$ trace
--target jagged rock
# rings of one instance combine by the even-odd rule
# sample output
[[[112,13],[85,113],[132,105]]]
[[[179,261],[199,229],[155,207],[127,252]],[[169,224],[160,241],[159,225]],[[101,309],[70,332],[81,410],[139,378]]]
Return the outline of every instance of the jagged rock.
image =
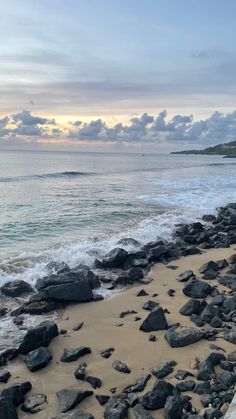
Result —
[[[223,416],[221,411],[215,408],[206,408],[204,412],[204,418],[207,419],[217,419]]]
[[[129,394],[128,392],[126,399],[129,405],[129,407],[133,407],[137,404],[139,399],[138,398],[137,394],[135,393],[130,392]]]
[[[156,341],[156,336],[154,335],[150,335],[149,337],[149,341],[154,342]]]
[[[124,399],[117,397],[113,397],[107,402],[104,414],[104,419],[124,419],[127,417],[128,409],[129,406],[127,401]]]
[[[115,370],[119,372],[126,373],[126,374],[131,372],[131,371],[126,364],[118,360],[117,360],[115,361],[114,361],[112,365]]]
[[[76,410],[73,412],[62,416],[58,416],[51,418],[54,419],[95,419],[93,415],[89,413],[80,410]]]
[[[139,290],[141,291],[137,291],[139,292],[136,294],[137,297],[144,296],[150,295],[143,289]]]
[[[129,237],[127,238],[121,238],[117,243],[117,245],[133,246],[137,246],[136,247],[140,245],[140,241],[139,243],[136,239],[132,238],[129,238]]]
[[[206,282],[198,280],[190,280],[183,289],[183,293],[187,296],[193,298],[205,298],[211,293],[212,289],[212,287]]]
[[[162,363],[157,366],[153,367],[151,371],[154,376],[159,379],[161,379],[165,377],[169,374],[172,373],[176,364],[176,362],[172,360],[171,361],[167,361]]]
[[[236,254],[233,254],[228,258],[227,259],[228,264],[235,264],[236,262]]]
[[[79,367],[78,367],[74,373],[75,378],[78,379],[83,380],[84,382],[85,378],[85,377],[87,365],[86,363],[80,363]]]
[[[236,362],[236,350],[234,351],[233,351],[229,353],[227,353],[227,357],[226,355],[228,361],[232,362]]]
[[[208,394],[211,392],[210,385],[210,381],[207,381],[202,383],[196,384],[195,390],[194,388],[194,393],[199,394],[197,395]]]
[[[152,311],[154,308],[159,306],[159,303],[156,302],[151,300],[148,300],[148,301],[144,303],[143,308],[144,309],[150,311]]]
[[[102,382],[99,378],[91,376],[87,376],[86,378],[86,382],[88,382],[94,389],[99,388],[101,387],[102,383]]]
[[[83,400],[93,394],[93,391],[91,391],[85,390],[86,391],[78,390],[70,390],[64,389],[62,390],[61,390],[56,393],[58,398],[60,410],[63,414],[64,413],[72,409],[76,406]]]
[[[163,381],[159,381],[154,385],[153,389],[140,398],[140,403],[145,409],[149,410],[153,410],[163,408],[165,404],[168,397],[171,396],[174,390],[174,386],[166,381],[162,380]]]
[[[42,410],[44,406],[47,402],[47,396],[43,394],[37,394],[27,397],[24,401],[24,402],[21,407],[21,410],[25,412],[33,414],[34,413],[36,413]]]
[[[217,260],[215,263],[217,264],[219,270],[221,270],[225,268],[229,265],[226,259],[219,259],[221,260]]]
[[[89,302],[93,300],[92,288],[86,280],[75,280],[75,281],[60,283],[43,288],[41,291],[45,299],[55,300],[67,302],[74,302],[72,301],[81,302]]]
[[[139,404],[137,404],[133,407],[132,411],[135,419],[154,419],[154,417],[145,409]]]
[[[11,376],[10,372],[8,371],[4,371],[0,373],[0,383],[7,383],[9,379]]]
[[[221,321],[220,317],[216,316],[214,316],[211,321],[210,324],[213,328],[221,328],[223,324],[222,319]]]
[[[204,361],[200,363],[198,370],[197,378],[200,380],[207,381],[215,377],[215,373],[214,366],[219,365],[221,360],[225,360],[225,356],[223,354],[216,352],[212,352],[206,357]]]
[[[32,372],[36,371],[45,367],[46,367],[52,358],[52,354],[50,350],[49,349],[44,347],[40,347],[28,353],[28,354],[25,360],[28,369]]]
[[[149,248],[148,257],[149,262],[157,261],[165,255],[166,249],[164,245],[160,245],[155,247],[154,247],[150,249]]]
[[[192,376],[193,378],[194,374],[188,371],[184,370],[178,370],[176,374],[175,373],[175,378],[179,380],[183,380],[188,377],[191,376]]]
[[[46,266],[46,270],[50,272],[51,273],[61,273],[68,272],[70,271],[70,267],[65,262],[51,261]]]
[[[147,383],[151,377],[151,375],[149,374],[144,376],[143,376],[137,380],[135,384],[130,385],[126,386],[123,390],[124,393],[136,392],[140,392],[144,390],[146,386]]]
[[[47,347],[52,340],[59,334],[58,328],[55,322],[51,320],[47,320],[28,330],[18,348],[18,353],[26,354],[33,350],[43,346]]]
[[[177,281],[180,282],[186,282],[191,279],[195,279],[196,277],[192,270],[188,270],[184,272],[177,277]]]
[[[186,402],[185,401],[182,397],[178,396],[169,396],[164,407],[164,418],[167,419],[182,419],[183,417],[183,410]]]
[[[192,391],[195,387],[196,383],[192,380],[185,380],[187,381],[183,381],[177,384],[176,385],[176,389],[180,392]]]
[[[129,270],[127,274],[128,278],[128,283],[132,283],[138,281],[144,277],[143,270],[139,267],[134,267],[130,269]]]
[[[0,350],[0,366],[2,366],[6,365],[8,361],[16,357],[18,353],[17,349],[15,348],[10,348],[6,349]]]
[[[83,346],[78,348],[72,349],[64,349],[63,355],[60,357],[61,362],[72,362],[77,360],[78,358],[91,353],[91,349],[89,347],[85,347]]]
[[[102,267],[107,268],[113,268],[121,266],[126,260],[128,256],[128,252],[125,250],[121,248],[115,248],[107,254],[104,257],[101,262]]]
[[[110,398],[110,396],[104,395],[97,395],[95,396],[101,406],[102,406],[107,403]]]
[[[218,306],[212,305],[207,304],[204,308],[202,312],[201,311],[201,316],[202,320],[208,323],[210,323],[213,318],[220,315],[220,311]]]
[[[18,406],[24,401],[26,393],[30,391],[32,387],[31,383],[27,381],[21,384],[16,384],[1,391],[0,394],[0,401],[3,400],[7,400],[13,404],[14,406]]]
[[[108,358],[111,356],[115,349],[112,347],[110,348],[108,348],[100,352],[100,354],[102,357],[107,359]]]
[[[130,265],[134,267],[147,268],[149,264],[149,261],[145,258],[141,258],[137,259],[135,258],[130,261]]]
[[[236,327],[232,327],[232,329],[229,329],[225,330],[224,335],[223,333],[223,338],[227,341],[231,343],[236,344]]]
[[[11,400],[10,400],[6,398],[2,398],[4,399],[0,399],[0,418],[7,419],[18,419],[18,416],[17,411],[14,405]]]
[[[10,281],[4,284],[0,289],[2,294],[6,295],[4,296],[17,297],[25,293],[29,293],[33,292],[33,289],[30,284],[23,280],[17,280],[13,281]]]
[[[179,312],[183,315],[186,316],[190,316],[193,314],[199,315],[207,304],[203,299],[202,301],[195,299],[190,299],[182,306]]]
[[[35,299],[31,299],[23,304],[20,309],[21,313],[38,315],[52,311],[57,309],[64,308],[64,304],[60,302],[56,301],[52,301],[43,299],[43,296],[39,295],[38,294],[38,299],[34,294]]]
[[[168,324],[166,320],[165,314],[162,308],[158,306],[154,308],[143,322],[140,327],[140,329],[144,332],[149,332],[161,330],[164,330],[168,328]]]
[[[204,274],[206,274],[204,273],[210,270],[218,272],[219,268],[217,263],[213,261],[210,261],[204,264],[198,269],[199,273]]]
[[[228,371],[224,371],[217,376],[217,377],[220,382],[227,388],[231,387],[232,384],[235,383],[236,379],[235,375],[232,372]]]
[[[205,337],[205,331],[203,331],[196,329],[192,328],[188,328],[178,331],[177,331],[173,328],[169,328],[165,333],[165,338],[171,347],[182,347],[191,344],[200,340]]]

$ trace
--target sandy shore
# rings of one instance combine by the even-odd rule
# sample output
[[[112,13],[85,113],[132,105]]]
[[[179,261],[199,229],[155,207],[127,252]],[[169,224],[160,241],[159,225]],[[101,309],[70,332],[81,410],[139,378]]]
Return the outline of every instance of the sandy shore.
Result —
[[[166,315],[169,325],[179,321],[183,326],[195,327],[188,317],[179,315],[179,309],[188,299],[182,292],[183,284],[176,281],[176,277],[186,270],[191,269],[197,274],[199,266],[208,261],[227,258],[234,253],[234,246],[227,249],[211,249],[200,255],[184,257],[171,263],[179,267],[175,270],[168,269],[165,265],[157,264],[148,275],[154,279],[150,284],[133,287],[118,294],[107,300],[94,303],[71,305],[62,313],[61,319],[58,323],[59,329],[67,329],[67,334],[56,337],[50,346],[53,354],[53,359],[47,367],[37,372],[31,373],[26,368],[23,357],[19,357],[10,363],[8,367],[12,375],[8,385],[29,380],[33,388],[30,394],[41,393],[47,394],[48,404],[44,410],[34,415],[34,418],[39,419],[51,418],[59,414],[56,392],[62,388],[71,389],[75,388],[91,389],[90,385],[75,379],[73,374],[80,362],[85,361],[88,365],[87,374],[99,377],[103,383],[100,389],[94,390],[94,394],[102,394],[111,395],[109,389],[116,386],[118,395],[126,385],[134,383],[141,376],[150,372],[152,367],[164,361],[174,359],[177,363],[176,369],[187,369],[194,373],[190,366],[192,359],[197,355],[201,360],[210,352],[209,341],[203,340],[191,345],[181,348],[172,348],[165,342],[163,331],[151,333],[157,337],[156,342],[149,342],[149,333],[145,333],[139,330],[139,326],[143,319],[147,317],[148,312],[142,309],[144,302],[151,299],[159,303],[163,308],[167,308],[170,313]],[[75,362],[67,363],[59,362],[64,348],[75,348],[80,346],[90,346],[93,354],[87,355]],[[104,408],[100,406],[93,395],[77,407],[93,414],[96,419],[103,418]],[[121,360],[131,368],[131,374],[123,374],[116,371],[111,367],[114,360]],[[228,351],[234,351],[236,346],[218,337],[215,343]],[[103,359],[98,352],[109,347],[114,347],[115,351],[109,359]],[[118,317],[121,312],[127,310],[136,310],[137,314],[130,315],[122,319]],[[193,405],[198,408],[202,407],[199,401],[199,396],[189,393],[184,393],[192,396]],[[143,288],[148,292],[150,296],[136,297],[137,292]],[[144,393],[152,387],[156,379],[152,376],[148,383]],[[163,411],[151,412],[154,418],[163,418]],[[169,297],[167,293],[169,288],[176,289],[176,297]],[[19,410],[19,418],[25,419],[33,415],[24,413]],[[78,331],[71,330],[80,322],[84,322],[82,329]],[[169,382],[176,383],[173,373],[167,377]],[[210,284],[219,286],[217,280],[212,280]],[[134,321],[135,316],[140,316],[142,320]],[[151,298],[153,293],[159,294],[155,298]]]

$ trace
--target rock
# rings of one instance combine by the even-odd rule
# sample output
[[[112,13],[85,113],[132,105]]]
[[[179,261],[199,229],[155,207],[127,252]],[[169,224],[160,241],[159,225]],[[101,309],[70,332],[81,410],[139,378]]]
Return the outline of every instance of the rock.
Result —
[[[110,396],[104,395],[97,395],[95,396],[101,406],[102,406],[107,403],[110,398]]]
[[[156,341],[156,336],[154,335],[150,335],[149,337],[149,341],[154,342]]]
[[[12,386],[7,388],[0,392],[0,401],[3,400],[7,400],[13,404],[14,406],[18,406],[24,401],[26,393],[30,391],[32,387],[31,383],[27,381],[21,384],[16,384]]]
[[[143,306],[144,311],[145,310],[152,311],[154,308],[159,306],[159,304],[157,302],[150,300],[146,302],[145,302]]]
[[[61,272],[61,273],[65,272],[69,272],[70,271],[70,267],[65,262],[51,261],[46,266],[46,270],[50,272],[51,273],[56,273]]]
[[[117,245],[133,246],[138,247],[136,246],[140,246],[140,241],[139,243],[136,239],[132,238],[121,238],[117,243]]]
[[[58,416],[51,419],[95,419],[93,415],[89,413],[80,410],[76,410],[73,412],[62,416]]]
[[[178,396],[169,396],[164,407],[164,418],[167,419],[182,419],[183,417],[183,410],[186,402],[185,401],[182,397]]]
[[[183,380],[188,377],[191,376],[192,376],[193,378],[194,374],[188,371],[184,370],[178,370],[176,374],[175,373],[174,377],[179,380]]]
[[[197,314],[192,314],[190,317],[190,319],[195,325],[199,327],[203,327],[205,324],[205,322],[200,318],[202,317],[195,315]]]
[[[100,354],[102,357],[107,359],[108,358],[111,356],[115,349],[112,347],[110,348],[108,348],[100,352]]]
[[[235,383],[236,379],[235,375],[232,372],[228,371],[223,371],[222,373],[217,376],[218,380],[227,388],[231,387],[231,385]]]
[[[115,268],[120,266],[123,265],[126,260],[128,256],[128,252],[125,250],[121,248],[115,248],[107,254],[105,256],[102,260],[101,263],[103,268]]]
[[[72,409],[85,399],[93,394],[93,391],[84,390],[70,390],[65,389],[58,391],[56,394],[58,398],[60,410],[63,414],[64,413]]]
[[[215,408],[206,408],[204,414],[204,418],[207,419],[217,419],[223,416],[220,410],[219,410]]]
[[[9,349],[5,349],[1,350],[0,348],[0,366],[2,366],[6,365],[8,361],[16,357],[18,353],[17,349],[13,348],[7,348]]]
[[[72,362],[77,360],[78,358],[91,353],[91,349],[89,347],[85,347],[83,346],[78,348],[72,349],[64,349],[63,355],[60,357],[61,362]]]
[[[195,279],[196,277],[192,270],[187,270],[189,271],[186,271],[181,274],[177,277],[177,281],[180,282],[186,282],[191,279]]]
[[[159,379],[161,379],[165,377],[169,374],[172,373],[176,364],[176,362],[172,360],[171,361],[167,361],[162,363],[157,366],[153,367],[151,371],[154,376]]]
[[[178,331],[172,328],[169,328],[165,333],[165,338],[171,347],[181,347],[189,345],[198,341],[205,337],[205,331],[203,331],[196,329],[192,328],[188,328]]]
[[[215,366],[219,365],[221,360],[225,360],[225,356],[223,354],[216,352],[211,352],[205,359],[204,361],[200,363],[198,370],[197,378],[200,380],[207,381],[215,377],[215,373],[214,368]]]
[[[49,299],[67,302],[89,302],[93,300],[92,290],[88,282],[84,280],[77,280],[73,282],[67,282],[56,285],[52,285],[47,287],[42,290],[42,293],[45,299]]]
[[[195,390],[194,388],[194,393],[198,394],[199,395],[205,394],[209,394],[211,390],[210,387],[210,383],[211,382],[207,381],[202,383],[196,384]]]
[[[217,264],[219,270],[221,270],[225,268],[229,265],[227,261],[225,260],[227,259],[219,259],[221,260],[217,260],[215,263]]]
[[[193,314],[199,315],[207,304],[204,300],[202,301],[195,299],[190,299],[182,306],[179,312],[183,315],[186,316],[190,316]]]
[[[180,392],[192,391],[195,387],[196,383],[192,380],[185,380],[187,381],[183,381],[177,384],[176,385],[176,389]]]
[[[25,293],[29,293],[33,292],[33,289],[30,284],[22,280],[17,280],[13,281],[10,281],[4,284],[0,289],[2,294],[6,295],[4,296],[17,297]]]
[[[52,340],[59,334],[58,328],[56,324],[53,320],[47,320],[28,330],[19,346],[18,351],[19,353],[26,354],[42,346],[47,347]]]
[[[129,270],[127,275],[128,277],[128,283],[132,283],[138,281],[144,277],[144,275],[142,269],[139,267],[134,267],[130,269]]]
[[[217,306],[206,304],[201,314],[201,316],[202,320],[208,323],[210,323],[213,318],[220,315],[220,311],[218,306]]]
[[[236,344],[236,327],[235,326],[231,328],[233,329],[229,329],[225,330],[224,335],[223,333],[223,338],[227,341],[231,343]]]
[[[149,261],[145,258],[141,258],[137,259],[135,258],[130,261],[130,265],[134,267],[147,268],[149,264]]]
[[[128,406],[129,408],[128,402],[120,397],[113,397],[107,402],[104,414],[104,418],[107,419],[125,419],[127,416],[128,410]]]
[[[232,254],[228,259],[227,257],[227,263],[230,264],[236,264],[236,254]]]
[[[137,404],[133,407],[132,412],[134,416],[134,419],[154,419],[154,417],[145,409],[139,404]]]
[[[233,351],[227,354],[227,360],[231,362],[236,362],[236,350],[234,351]]]
[[[87,376],[86,378],[86,382],[88,382],[94,389],[99,388],[101,387],[102,383],[102,382],[99,378],[91,376]]]
[[[169,289],[167,292],[167,294],[171,297],[173,297],[175,294],[177,292],[173,289]]]
[[[210,324],[213,328],[221,328],[223,324],[222,319],[221,321],[220,317],[216,316],[214,316],[211,321]]]
[[[149,262],[157,261],[158,260],[162,258],[165,254],[166,250],[165,246],[161,245],[160,245],[150,249],[149,248],[148,257]]]
[[[62,302],[54,301],[44,300],[42,295],[38,300],[28,300],[30,301],[24,303],[21,307],[21,313],[32,314],[38,315],[52,311],[57,309],[64,308],[64,304]]]
[[[126,399],[129,405],[129,407],[133,407],[137,404],[139,399],[138,398],[137,394],[130,392],[129,394],[128,392]]]
[[[47,398],[46,395],[42,394],[36,394],[28,397],[24,400],[24,402],[21,407],[21,410],[25,412],[30,413],[32,414],[37,413],[42,410],[44,406],[47,402]]]
[[[88,266],[84,265],[80,265],[75,268],[74,268],[72,272],[78,275],[78,279],[81,281],[82,280],[86,281],[90,286],[93,289],[97,288],[100,286],[100,282],[97,276],[92,272]]]
[[[52,358],[52,354],[50,350],[44,347],[40,347],[36,349],[28,353],[28,354],[25,360],[28,369],[32,372],[36,371],[43,368],[47,366],[49,362]]]
[[[138,292],[136,295],[138,297],[150,295],[143,289],[142,289],[139,291]]]
[[[0,418],[7,419],[18,419],[18,416],[17,411],[14,405],[11,401],[6,398],[2,399],[0,399]]]
[[[212,289],[212,287],[206,282],[198,280],[190,280],[183,289],[183,293],[187,296],[193,298],[205,298],[211,293]]]
[[[124,363],[118,360],[117,360],[115,361],[114,361],[112,365],[115,370],[119,372],[126,373],[126,374],[131,372],[127,365]]]
[[[164,407],[165,404],[168,397],[171,396],[174,390],[174,386],[166,381],[162,380],[163,381],[159,381],[154,385],[153,389],[148,392],[141,397],[139,402],[145,409],[150,410],[160,409]]]
[[[216,278],[218,274],[218,271],[210,270],[210,269],[206,271],[203,276],[203,279],[212,280]]]
[[[137,380],[134,384],[126,386],[123,390],[124,393],[136,392],[140,392],[144,390],[146,386],[147,383],[151,377],[151,375],[149,374],[144,376],[143,376]]]
[[[8,311],[6,307],[2,307],[1,309],[0,307],[0,317],[2,317],[6,315]]]
[[[213,261],[210,261],[204,264],[198,269],[199,273],[204,274],[206,274],[204,273],[210,270],[218,272],[219,268],[217,263]]]
[[[165,314],[162,308],[160,307],[155,307],[149,314],[145,320],[143,322],[140,327],[140,329],[144,332],[149,332],[161,330],[164,330],[168,328],[168,324],[166,320]]]
[[[202,216],[202,220],[206,222],[212,222],[216,220],[216,217],[215,216],[210,214],[207,214]]]
[[[11,376],[10,372],[8,371],[2,371],[4,372],[0,372],[0,383],[7,383],[8,381]]]
[[[78,367],[74,373],[75,378],[78,379],[83,380],[84,382],[85,378],[85,377],[87,365],[86,363],[80,363],[79,367]]]
[[[85,322],[79,322],[81,323],[77,323],[79,324],[73,328],[74,331],[78,331],[83,327],[84,323]]]

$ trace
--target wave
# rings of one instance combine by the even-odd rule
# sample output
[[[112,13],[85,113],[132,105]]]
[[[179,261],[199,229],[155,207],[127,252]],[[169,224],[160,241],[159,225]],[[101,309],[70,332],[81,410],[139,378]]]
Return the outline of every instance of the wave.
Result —
[[[0,183],[17,182],[34,180],[35,179],[40,179],[61,178],[68,178],[73,177],[73,178],[77,177],[95,175],[95,173],[93,172],[89,172],[69,171],[65,171],[63,172],[59,172],[42,174],[28,175],[24,176],[10,177],[0,177]]]

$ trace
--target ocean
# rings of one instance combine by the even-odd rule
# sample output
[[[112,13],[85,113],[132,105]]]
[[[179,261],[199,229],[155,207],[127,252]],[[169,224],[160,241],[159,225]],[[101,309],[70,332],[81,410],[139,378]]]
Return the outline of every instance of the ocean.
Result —
[[[236,162],[231,159],[224,159],[219,156],[199,156],[143,154],[87,153],[72,152],[2,151],[0,158],[0,285],[10,280],[23,279],[34,285],[37,279],[47,274],[46,265],[51,261],[65,261],[71,268],[81,263],[91,266],[95,258],[99,258],[116,246],[119,239],[132,236],[142,244],[159,238],[170,239],[175,225],[179,223],[197,220],[205,213],[214,213],[217,207],[236,200]],[[132,246],[122,246],[131,251]]]

